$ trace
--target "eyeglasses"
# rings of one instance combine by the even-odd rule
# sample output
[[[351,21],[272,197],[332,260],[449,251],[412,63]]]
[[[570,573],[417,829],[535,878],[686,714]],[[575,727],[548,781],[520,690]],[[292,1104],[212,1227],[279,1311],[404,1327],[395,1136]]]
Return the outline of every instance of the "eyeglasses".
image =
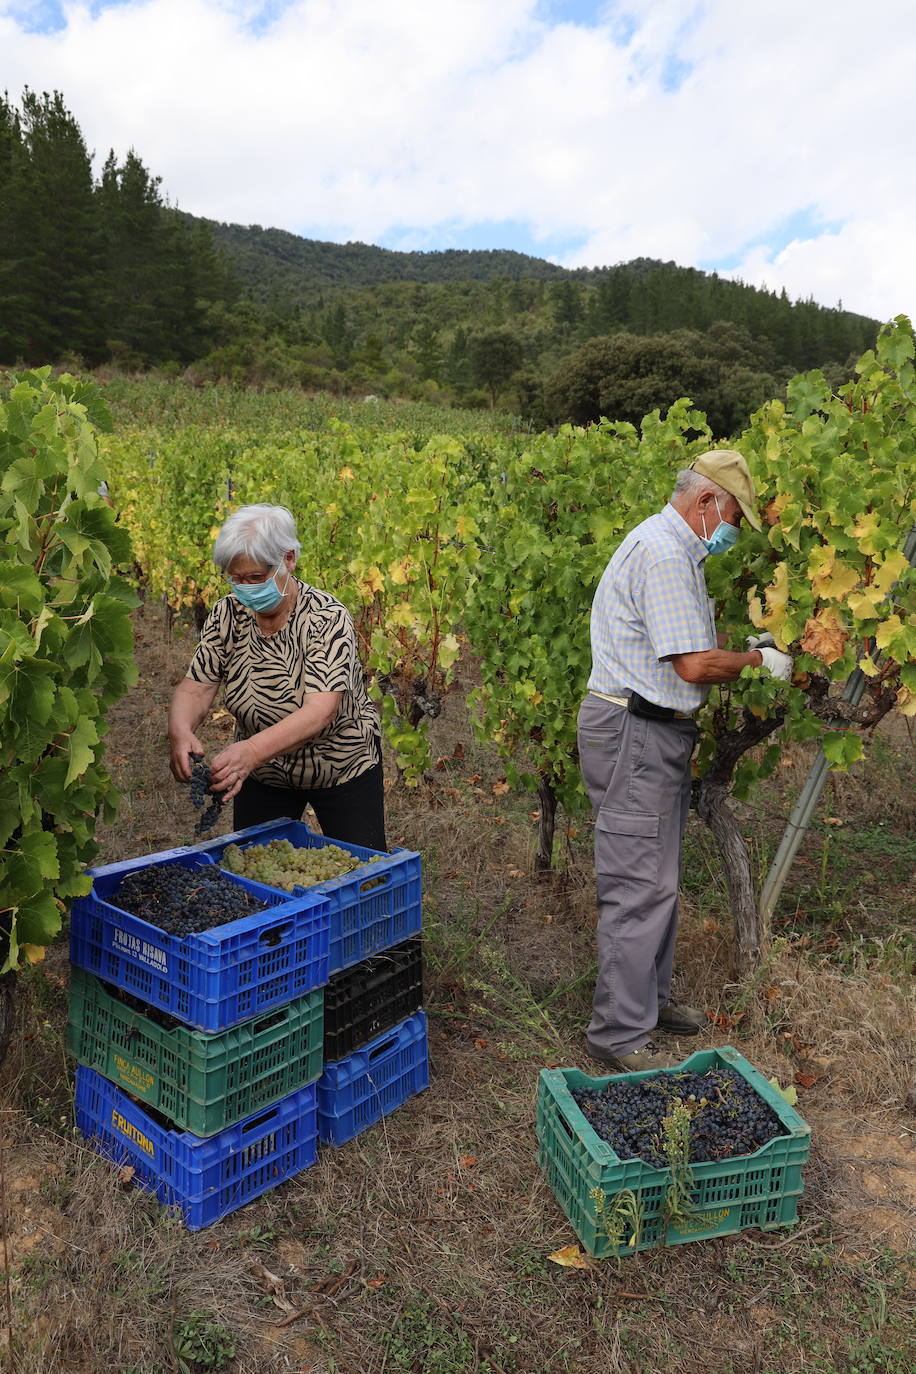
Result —
[[[248,573],[237,576],[225,574],[226,581],[231,585],[258,585],[262,584],[274,576],[278,569],[274,569],[263,573]]]

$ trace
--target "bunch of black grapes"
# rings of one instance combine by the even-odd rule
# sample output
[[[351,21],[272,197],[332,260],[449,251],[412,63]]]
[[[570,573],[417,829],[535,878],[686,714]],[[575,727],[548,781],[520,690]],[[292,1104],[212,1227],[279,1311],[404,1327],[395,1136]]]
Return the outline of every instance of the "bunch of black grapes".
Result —
[[[192,933],[199,933],[265,910],[266,904],[254,898],[246,889],[214,867],[206,866],[187,868],[175,861],[136,870],[125,877],[110,899],[113,904],[168,933],[182,938]]]
[[[785,1131],[774,1111],[733,1067],[724,1067],[702,1074],[690,1071],[660,1073],[635,1081],[612,1081],[599,1090],[572,1089],[572,1096],[597,1134],[612,1147],[620,1159],[638,1158],[655,1168],[667,1167],[662,1124],[677,1099],[683,1101],[690,1114],[690,1164],[748,1155]]]
[[[202,754],[192,754],[192,774],[189,786],[190,799],[193,806],[200,811],[206,804],[207,808],[198,819],[194,829],[195,835],[200,835],[211,829],[218,819],[222,811],[224,792],[210,792],[211,772],[210,767]]]

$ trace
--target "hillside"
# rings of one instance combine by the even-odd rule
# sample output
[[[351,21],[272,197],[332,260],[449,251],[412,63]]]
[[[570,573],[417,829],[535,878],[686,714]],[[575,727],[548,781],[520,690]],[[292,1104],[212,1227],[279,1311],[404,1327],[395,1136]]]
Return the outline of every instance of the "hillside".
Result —
[[[304,304],[311,298],[316,287],[365,287],[391,282],[450,282],[530,279],[548,281],[571,275],[564,269],[545,260],[509,250],[447,250],[435,252],[399,252],[360,242],[336,243],[307,239],[280,229],[238,225],[204,220],[214,239],[254,298],[266,300],[272,292],[281,292]]]

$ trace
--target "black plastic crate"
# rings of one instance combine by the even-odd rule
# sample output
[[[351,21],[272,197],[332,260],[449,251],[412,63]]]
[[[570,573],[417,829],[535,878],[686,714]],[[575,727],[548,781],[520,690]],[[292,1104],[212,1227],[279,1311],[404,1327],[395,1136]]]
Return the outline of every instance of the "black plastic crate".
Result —
[[[338,1061],[386,1030],[402,1022],[420,1008],[423,1000],[421,938],[414,937],[333,976],[325,989],[324,1016],[324,1062]]]

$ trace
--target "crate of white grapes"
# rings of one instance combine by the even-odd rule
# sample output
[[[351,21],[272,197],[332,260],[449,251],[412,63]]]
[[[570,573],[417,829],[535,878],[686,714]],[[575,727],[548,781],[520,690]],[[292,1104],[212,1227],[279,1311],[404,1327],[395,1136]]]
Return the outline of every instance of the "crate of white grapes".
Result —
[[[325,895],[331,903],[329,975],[355,964],[420,932],[422,921],[422,887],[420,854],[401,848],[382,853],[313,832],[302,822],[282,820],[257,825],[198,845],[194,848],[212,857],[221,868],[280,891],[300,895],[307,891]]]

